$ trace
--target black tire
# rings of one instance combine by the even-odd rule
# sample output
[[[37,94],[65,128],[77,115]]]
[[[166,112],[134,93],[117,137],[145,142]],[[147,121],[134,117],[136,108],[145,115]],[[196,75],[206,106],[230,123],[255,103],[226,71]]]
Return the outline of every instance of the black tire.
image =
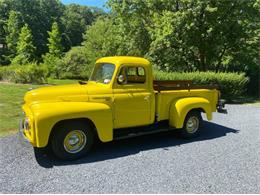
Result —
[[[94,132],[90,125],[75,121],[70,121],[57,126],[54,130],[53,137],[52,135],[51,142],[51,147],[54,154],[59,158],[63,160],[74,160],[82,157],[86,155],[91,148],[94,142]],[[74,140],[75,138],[75,134],[81,135],[80,136],[83,141],[85,139],[85,143],[84,141],[80,144],[80,148],[78,150],[74,150],[74,152],[71,148],[70,151],[64,142],[69,143],[68,139],[74,136]],[[80,139],[77,137],[76,135],[76,139]],[[66,139],[67,141],[64,140]]]
[[[181,136],[182,137],[187,139],[192,138],[193,138],[199,135],[202,125],[203,121],[201,115],[202,114],[198,111],[194,110],[188,113],[185,118],[183,127],[180,132]]]

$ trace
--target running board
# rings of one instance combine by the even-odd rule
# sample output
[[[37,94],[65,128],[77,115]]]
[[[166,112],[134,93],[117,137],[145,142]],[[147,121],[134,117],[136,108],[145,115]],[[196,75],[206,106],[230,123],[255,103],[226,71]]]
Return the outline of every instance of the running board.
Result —
[[[162,132],[171,131],[169,130],[173,130],[176,128],[173,128],[168,125],[168,121],[163,121],[158,123],[146,126],[136,127],[126,128],[118,129],[114,129],[114,139],[112,140],[118,140],[130,138],[145,135],[152,134]]]

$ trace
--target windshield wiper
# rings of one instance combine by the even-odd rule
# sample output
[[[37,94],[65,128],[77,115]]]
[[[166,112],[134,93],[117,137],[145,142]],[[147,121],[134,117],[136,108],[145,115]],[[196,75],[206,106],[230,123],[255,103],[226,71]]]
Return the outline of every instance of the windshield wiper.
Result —
[[[77,82],[81,85],[84,85],[88,83],[84,81],[79,81]]]

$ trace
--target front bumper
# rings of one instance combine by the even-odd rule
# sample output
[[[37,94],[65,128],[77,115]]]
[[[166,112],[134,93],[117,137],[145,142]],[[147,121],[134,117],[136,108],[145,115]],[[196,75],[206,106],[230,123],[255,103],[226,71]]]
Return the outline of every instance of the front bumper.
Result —
[[[19,139],[22,144],[24,144],[28,145],[30,142],[30,141],[25,135],[25,133],[24,120],[20,120],[19,125]]]
[[[221,99],[219,101],[218,99],[217,107],[217,111],[220,113],[227,114],[227,112],[228,114],[227,109],[223,109],[225,108],[225,100]]]

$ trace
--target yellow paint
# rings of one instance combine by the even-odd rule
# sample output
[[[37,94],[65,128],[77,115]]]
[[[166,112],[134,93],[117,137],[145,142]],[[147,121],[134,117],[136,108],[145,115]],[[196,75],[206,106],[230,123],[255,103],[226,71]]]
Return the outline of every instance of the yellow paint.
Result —
[[[35,120],[36,126],[35,130],[36,132],[36,147],[43,147],[47,145],[51,131],[55,124],[60,121],[68,119],[86,118],[92,121],[95,125],[100,140],[104,142],[112,140],[112,130],[113,126],[112,113],[111,108],[107,105],[103,103],[89,102],[61,102],[57,103],[48,103],[34,104],[31,108],[35,116]]]
[[[169,108],[173,105],[174,105],[176,101],[189,97],[191,101],[187,102],[190,104],[194,101],[195,101],[196,97],[200,97],[206,99],[210,104],[211,112],[215,112],[216,110],[216,106],[218,98],[218,92],[217,90],[199,89],[195,89],[193,90],[176,90],[166,91],[162,91],[156,95],[157,108],[157,112],[159,116],[159,120],[168,120],[170,117],[170,113],[171,115]]]
[[[55,124],[63,120],[72,119],[84,118],[92,121],[95,126],[98,136],[101,141],[106,142],[113,140],[113,129],[127,127],[132,127],[153,124],[157,114],[157,120],[169,120],[171,126],[181,128],[185,117],[189,110],[196,108],[200,108],[205,111],[209,120],[212,118],[212,112],[216,112],[216,105],[218,97],[218,91],[202,89],[196,90],[177,90],[157,92],[153,88],[153,77],[151,65],[146,59],[134,57],[107,57],[97,60],[96,64],[105,63],[114,64],[115,68],[114,73],[110,82],[106,84],[100,82],[90,81],[85,85],[75,84],[71,85],[44,87],[27,92],[24,98],[25,104],[22,106],[26,116],[30,121],[30,129],[23,132],[34,147],[45,147],[48,143],[51,132]],[[142,66],[145,70],[146,76],[145,83],[137,84],[120,85],[117,81],[120,69],[126,66]]]
[[[170,126],[177,128],[182,128],[186,116],[188,112],[194,109],[201,109],[206,113],[208,120],[211,120],[212,118],[211,104],[210,103],[207,99],[200,97],[189,97],[185,98],[182,98],[178,99],[171,103],[170,110],[169,118]]]
[[[119,76],[120,68],[127,66],[140,66],[144,67],[146,74],[146,82],[143,84],[135,84],[121,85],[115,80],[113,85],[114,103],[114,128],[118,128],[131,127],[146,125],[154,123],[155,109],[155,100],[153,87],[152,80],[150,75],[152,75],[151,68],[146,61],[142,62],[134,61],[135,62],[120,61],[120,63],[117,67],[117,73],[115,77],[116,78]]]

